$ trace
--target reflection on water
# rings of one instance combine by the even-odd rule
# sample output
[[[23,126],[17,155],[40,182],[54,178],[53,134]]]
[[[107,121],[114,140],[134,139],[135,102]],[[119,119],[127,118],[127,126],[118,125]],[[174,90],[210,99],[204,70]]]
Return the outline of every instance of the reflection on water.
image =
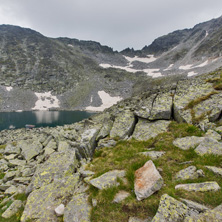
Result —
[[[52,112],[47,111],[45,112],[41,111],[41,112],[38,111],[33,113],[36,115],[36,123],[46,123],[51,124],[58,121],[59,119],[60,112],[58,111],[50,111]]]
[[[59,125],[61,126],[65,124],[69,124],[77,122],[87,118],[91,116],[93,114],[88,112],[80,111],[26,111],[24,112],[0,112],[0,130],[7,129],[20,128],[24,128],[26,124],[29,124],[34,125],[37,127],[47,127],[45,126],[53,127]]]

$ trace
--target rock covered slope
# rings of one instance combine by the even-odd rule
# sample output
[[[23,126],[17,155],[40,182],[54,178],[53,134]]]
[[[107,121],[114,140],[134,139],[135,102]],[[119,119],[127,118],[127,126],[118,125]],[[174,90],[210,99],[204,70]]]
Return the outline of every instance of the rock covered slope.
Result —
[[[35,93],[52,93],[52,96],[56,96],[59,101],[59,106],[52,106],[46,108],[77,109],[83,109],[87,107],[100,107],[103,103],[103,98],[99,95],[104,92],[110,97],[119,97],[122,99],[129,97],[137,90],[143,91],[143,87],[139,87],[141,82],[148,84],[152,83],[152,78],[167,76],[172,75],[176,78],[186,76],[191,76],[212,71],[221,66],[221,43],[220,39],[222,27],[222,17],[196,25],[191,29],[179,30],[158,38],[150,45],[140,50],[126,49],[120,52],[114,51],[109,47],[93,41],[83,41],[75,39],[63,38],[59,38],[55,39],[46,37],[39,33],[30,29],[7,25],[0,25],[0,103],[0,111],[25,110],[30,110],[35,107],[32,103],[38,99]],[[15,90],[14,94],[10,91],[5,87],[10,87]],[[29,100],[23,100],[24,94]],[[12,99],[16,97],[15,101]]]
[[[222,75],[220,70],[213,73],[178,82],[174,85],[164,89],[153,90],[123,101],[99,114],[81,122],[61,127],[33,129],[27,131],[23,129],[0,132],[0,162],[1,178],[0,182],[1,198],[1,221],[8,221],[62,221],[167,221],[222,221],[221,206],[215,207],[221,203],[221,158],[222,154],[221,129],[221,113],[222,109],[220,104]]]

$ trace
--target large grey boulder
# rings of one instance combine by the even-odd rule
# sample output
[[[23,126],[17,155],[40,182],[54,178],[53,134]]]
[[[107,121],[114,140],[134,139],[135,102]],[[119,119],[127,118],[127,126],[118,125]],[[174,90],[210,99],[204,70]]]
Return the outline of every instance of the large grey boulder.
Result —
[[[99,189],[105,189],[113,186],[117,186],[118,185],[117,180],[117,178],[121,178],[125,176],[125,171],[123,170],[112,170],[114,171],[110,171],[96,178],[89,181],[90,184]]]
[[[210,138],[205,138],[199,145],[195,150],[195,151],[198,155],[211,154],[218,155],[222,155],[222,143],[221,143],[214,139]]]
[[[189,137],[178,138],[173,141],[173,144],[179,148],[183,150],[187,150],[191,148],[194,148],[201,143],[204,139],[204,137],[200,137],[193,136]]]
[[[157,191],[160,190],[163,185],[163,180],[152,161],[153,160],[150,160],[146,162],[143,167],[139,168],[135,173],[135,175],[134,188],[137,199],[138,200],[142,200],[150,196]]]
[[[196,170],[198,169],[194,166],[190,166],[180,171],[175,175],[175,179],[178,180],[194,179],[196,179],[200,177],[203,177],[204,175],[203,171],[201,170]]]
[[[124,200],[131,195],[130,194],[130,193],[127,192],[123,190],[119,191],[114,197],[113,201],[114,203],[118,203]]]
[[[168,130],[167,129],[170,123],[170,121],[161,120],[153,122],[147,121],[149,120],[140,119],[139,120],[136,126],[133,134],[132,137],[137,140],[144,141],[148,140],[151,138],[155,137],[159,134],[164,132]]]
[[[178,82],[177,87],[176,93],[174,97],[174,116],[177,122],[183,122],[192,123],[192,117],[189,109],[185,109],[186,106],[191,102],[203,96],[207,95],[213,91],[213,89],[212,84],[208,83],[203,79],[201,77],[196,79],[188,80],[182,80]]]
[[[73,196],[72,200],[68,203],[65,209],[64,214],[63,221],[66,222],[90,222],[91,210],[92,207],[90,205],[88,201],[88,195],[85,193],[81,193]]]
[[[42,152],[43,147],[41,143],[40,142],[36,140],[31,140],[32,139],[28,140],[22,140],[18,142],[17,146],[22,150],[21,154],[23,155],[26,160],[27,161],[31,160],[34,157],[38,155]]]
[[[180,184],[175,186],[175,189],[190,191],[199,192],[217,191],[220,189],[221,189],[217,182],[213,182],[215,181],[211,182],[196,183],[184,184]]]
[[[33,177],[31,183],[29,187],[31,190],[34,189],[40,188],[40,187],[48,184],[56,180],[62,179],[68,175],[71,175],[75,170],[78,164],[75,151],[68,151],[66,152],[62,152],[60,153],[56,152],[51,155],[47,161],[42,164],[39,164]]]
[[[111,138],[118,137],[121,139],[123,139],[131,134],[133,131],[135,124],[136,121],[134,115],[131,111],[125,111],[121,113],[116,117],[116,118],[114,122],[113,126],[110,132],[110,136]]]
[[[205,137],[214,139],[218,141],[221,140],[221,135],[215,131],[210,129],[206,132]]]
[[[40,188],[33,191],[28,197],[23,214],[21,218],[21,222],[23,222],[35,220],[41,222],[49,221],[50,222],[59,222],[60,220],[56,215],[54,211],[55,208],[60,205],[60,204],[69,202],[78,185],[79,180],[79,176],[78,174],[74,174],[59,180],[56,180],[50,184],[44,185]]]
[[[187,216],[189,212],[189,208],[184,204],[180,202],[166,194],[165,194],[161,196],[161,197],[159,205],[158,210],[152,221],[153,222],[179,222],[183,221],[186,216]]]

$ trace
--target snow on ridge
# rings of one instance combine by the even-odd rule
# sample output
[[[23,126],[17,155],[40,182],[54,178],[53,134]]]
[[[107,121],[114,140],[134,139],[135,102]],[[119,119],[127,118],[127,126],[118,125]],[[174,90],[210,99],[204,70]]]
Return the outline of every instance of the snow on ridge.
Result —
[[[6,89],[8,92],[12,90],[14,88],[10,86],[8,87],[6,87]]]
[[[194,67],[195,68],[199,67],[203,67],[207,65],[208,64],[208,60],[204,61],[206,62],[201,63],[201,64]]]
[[[118,97],[120,96],[116,97],[112,97],[107,93],[104,91],[98,91],[98,94],[102,101],[102,105],[98,107],[89,106],[84,109],[87,111],[92,111],[99,112],[104,110],[105,109],[110,107],[123,99],[124,98]]]
[[[162,71],[167,71],[171,69],[172,68],[174,64],[170,64],[167,68]]]
[[[199,74],[193,71],[190,72],[189,71],[187,76],[189,77]]]
[[[156,60],[157,58],[154,57],[154,55],[146,55],[149,57],[140,57],[136,56],[132,58],[133,57],[123,56],[131,63],[135,61],[137,61],[145,63],[150,63]]]
[[[189,65],[180,66],[179,69],[184,70],[188,70],[193,68],[193,66],[192,68],[193,64],[187,64]]]
[[[49,91],[50,92],[40,93],[35,93],[35,94],[38,98],[38,99],[35,104],[35,107],[31,108],[34,110],[47,110],[51,108],[57,108],[61,107],[59,105],[59,101],[57,97],[56,96],[52,96],[51,92]]]

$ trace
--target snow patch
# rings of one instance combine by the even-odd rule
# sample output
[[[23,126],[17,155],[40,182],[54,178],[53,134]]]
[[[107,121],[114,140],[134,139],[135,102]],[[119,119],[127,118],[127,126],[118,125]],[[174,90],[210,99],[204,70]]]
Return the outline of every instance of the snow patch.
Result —
[[[16,110],[16,112],[23,112],[23,110]]]
[[[71,44],[68,44],[68,46],[73,48],[75,47]]]
[[[187,76],[189,77],[199,74],[197,73],[193,71],[189,72]]]
[[[104,91],[98,91],[98,94],[102,101],[102,105],[98,107],[89,106],[84,109],[88,111],[93,111],[98,112],[103,111],[105,109],[110,107],[118,102],[122,100],[122,98],[120,97],[112,97],[107,93]]]
[[[189,65],[180,66],[179,69],[183,70],[187,70],[192,69],[193,64],[187,64]]]
[[[135,61],[137,61],[145,63],[150,63],[156,60],[157,58],[154,57],[154,55],[147,55],[147,57],[140,57],[136,56],[132,58],[132,57],[123,56],[131,63]]]
[[[206,31],[205,38],[209,35],[208,31]]]
[[[59,105],[59,101],[56,96],[52,96],[51,92],[47,92],[43,93],[35,93],[35,94],[38,98],[38,99],[35,104],[35,107],[31,108],[34,110],[47,110],[51,108],[57,108],[61,107]]]
[[[174,64],[170,64],[167,68],[162,71],[167,71],[171,69],[172,68]]]
[[[152,77],[155,78],[160,77],[163,75],[159,72],[157,72],[161,69],[145,69],[143,70],[146,74],[147,72],[147,75]]]
[[[202,67],[203,67],[207,65],[208,64],[208,60],[204,62],[199,65],[198,65],[193,68]]]
[[[11,87],[6,87],[7,92],[8,91],[10,91],[14,88],[10,86]]]

